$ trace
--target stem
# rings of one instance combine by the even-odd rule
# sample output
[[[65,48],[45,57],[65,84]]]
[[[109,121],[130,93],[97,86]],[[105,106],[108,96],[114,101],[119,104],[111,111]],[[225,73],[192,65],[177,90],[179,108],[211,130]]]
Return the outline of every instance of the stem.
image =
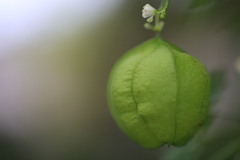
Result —
[[[165,19],[166,15],[166,12],[169,6],[170,0],[162,0],[162,2],[158,10],[161,14],[160,17],[161,19]]]
[[[157,13],[155,17],[155,28],[156,26],[159,22],[159,15],[161,14]]]
[[[155,22],[154,31],[156,31],[156,36],[159,37],[160,35],[159,36],[160,30],[156,27],[158,27],[159,21],[159,13],[157,13],[155,17]]]
[[[166,12],[168,8],[170,1],[171,0],[163,0],[161,4],[155,17],[155,22],[154,31],[156,32],[156,36],[159,36],[159,34],[163,28],[164,24],[165,23],[161,20],[164,20],[166,16]]]
[[[170,1],[171,0],[162,0],[161,4],[158,10],[158,11],[162,12],[161,11],[167,12],[166,11],[168,8]]]

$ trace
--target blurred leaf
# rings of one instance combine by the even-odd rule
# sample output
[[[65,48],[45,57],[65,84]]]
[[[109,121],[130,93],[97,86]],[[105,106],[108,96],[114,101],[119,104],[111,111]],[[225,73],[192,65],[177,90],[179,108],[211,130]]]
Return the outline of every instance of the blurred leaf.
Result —
[[[189,8],[192,9],[196,8],[202,6],[200,7],[204,6],[216,3],[216,0],[193,0],[192,3],[191,3]]]
[[[220,146],[219,150],[214,153],[209,159],[210,160],[226,160],[226,159],[231,157],[233,155],[239,150],[240,150],[240,136],[236,137],[238,138],[232,138],[232,140],[231,140],[227,143],[221,147]]]
[[[211,81],[210,96],[211,106],[213,106],[218,100],[222,92],[225,87],[225,71],[223,70],[217,70],[213,72],[212,72],[210,76],[211,76]]]
[[[229,15],[231,12],[231,16],[230,14],[229,17],[226,22],[226,24],[222,27],[227,28],[228,28],[232,30],[236,30],[237,34],[235,35],[240,36],[240,7],[234,11],[234,7],[229,7],[228,11]],[[235,4],[238,6],[240,5],[240,2],[239,4]]]
[[[203,148],[197,148],[193,146],[195,145],[189,145],[191,146],[187,145],[189,146],[179,148],[173,147],[164,153],[166,154],[162,156],[158,159],[161,160],[199,160],[199,158],[203,150]]]
[[[165,154],[160,157],[159,160],[181,160],[179,159],[188,160],[203,160],[201,159],[208,160],[236,160],[232,158],[234,157],[235,159],[235,154],[239,152],[240,150],[240,130],[231,130],[233,131],[228,131],[222,132],[217,135],[213,138],[207,141],[205,140],[200,143],[196,139],[196,138],[186,146],[181,148],[173,147],[169,149],[165,153]]]
[[[233,157],[236,152],[240,150],[240,135],[239,137],[240,130],[238,129],[239,130],[234,130],[222,132],[215,138],[210,140],[205,143],[206,151],[207,151],[201,158],[205,159],[214,160],[222,160],[231,159],[231,157]]]
[[[207,13],[206,19],[213,20],[211,19],[219,20],[219,25],[218,29],[227,29],[235,32],[234,35],[240,37],[240,1],[238,0],[189,0],[191,1],[189,7],[189,9],[193,9],[197,8],[202,7],[198,12],[203,12]]]

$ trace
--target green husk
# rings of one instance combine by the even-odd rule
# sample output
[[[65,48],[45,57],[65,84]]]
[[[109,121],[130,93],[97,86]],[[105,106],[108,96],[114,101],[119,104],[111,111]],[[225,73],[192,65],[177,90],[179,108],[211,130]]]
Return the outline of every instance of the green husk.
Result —
[[[159,38],[153,38],[136,47],[125,54],[116,64],[110,76],[108,87],[108,98],[110,110],[119,127],[133,140],[144,147],[154,149],[160,147],[165,144],[179,146],[187,144],[195,134],[202,126],[208,110],[210,81],[209,75],[205,68],[200,62],[177,47]]]

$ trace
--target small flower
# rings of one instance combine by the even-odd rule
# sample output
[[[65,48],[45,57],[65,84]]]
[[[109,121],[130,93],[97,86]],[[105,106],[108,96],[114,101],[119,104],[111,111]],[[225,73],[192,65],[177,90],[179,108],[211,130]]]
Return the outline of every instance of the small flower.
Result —
[[[148,4],[146,4],[143,8],[142,13],[142,17],[145,18],[149,18],[147,20],[148,22],[152,22],[153,20],[153,18],[157,12],[157,10],[150,5]]]

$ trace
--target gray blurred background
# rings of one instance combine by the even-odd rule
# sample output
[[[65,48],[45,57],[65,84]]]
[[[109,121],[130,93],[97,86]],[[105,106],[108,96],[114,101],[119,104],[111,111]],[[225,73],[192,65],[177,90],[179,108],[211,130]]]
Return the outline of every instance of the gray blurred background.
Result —
[[[115,62],[128,50],[154,36],[154,33],[143,28],[146,19],[141,18],[142,6],[148,3],[157,8],[160,4],[160,0],[82,0],[0,0],[0,160],[156,160],[168,149],[167,145],[157,150],[150,150],[140,147],[127,137],[118,127],[111,116],[107,106],[106,89],[109,74]],[[231,15],[214,13],[209,11],[211,4],[201,7],[190,9],[191,0],[172,0],[167,15],[165,26],[162,33],[163,38],[183,48],[186,52],[202,61],[207,67],[210,73],[219,70],[224,71],[224,89],[212,112],[217,115],[206,137],[211,138],[223,130],[230,130],[240,125],[234,119],[238,119],[240,102],[239,97],[239,73],[235,67],[236,60],[239,55],[239,37],[233,27],[226,25]]]

